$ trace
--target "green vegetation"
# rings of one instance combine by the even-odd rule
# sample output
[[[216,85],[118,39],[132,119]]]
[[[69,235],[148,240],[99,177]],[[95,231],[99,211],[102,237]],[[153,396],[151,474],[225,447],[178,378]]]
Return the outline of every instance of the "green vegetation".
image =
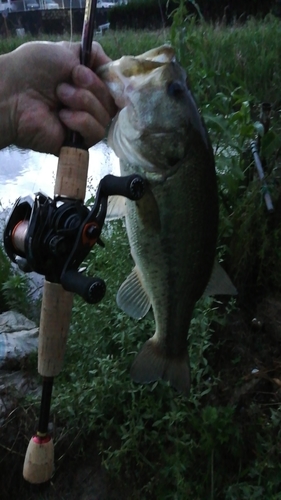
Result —
[[[5,302],[2,289],[3,284],[6,282],[9,277],[10,273],[10,263],[5,254],[4,251],[0,245],[0,284],[1,282],[0,289],[0,304],[1,304],[0,308],[0,312],[3,312],[6,308],[7,304],[5,304]]]
[[[0,313],[5,311],[14,309],[23,314],[29,315],[30,307],[28,296],[29,289],[26,275],[24,275],[13,269],[9,260],[6,255],[2,246],[0,244]]]
[[[270,16],[262,23],[251,20],[245,25],[238,25],[233,27],[211,26],[204,23],[195,26],[192,21],[184,24],[186,13],[184,7],[176,12],[171,34],[172,43],[177,49],[178,57],[187,70],[191,85],[209,130],[216,157],[216,162],[221,203],[220,218],[220,234],[219,245],[226,262],[225,262],[242,294],[243,288],[257,286],[267,290],[279,290],[279,277],[281,272],[280,247],[280,232],[277,220],[279,216],[280,178],[280,161],[278,157],[281,147],[280,96],[278,90],[281,73],[276,63],[280,58],[280,23]],[[263,191],[253,163],[249,143],[257,134],[261,102],[269,102],[272,106],[271,130],[261,139],[261,158],[266,158],[267,182],[277,212],[269,218],[263,199]]]
[[[64,368],[55,382],[52,415],[58,428],[56,453],[60,463],[64,462],[75,469],[78,460],[87,462],[91,453],[102,460],[111,481],[123,500],[185,500],[189,498],[195,500],[279,500],[281,486],[280,463],[280,330],[255,330],[250,321],[256,311],[256,304],[269,295],[278,295],[280,288],[281,264],[279,152],[280,146],[280,100],[281,70],[280,63],[281,31],[279,21],[269,17],[263,23],[250,20],[247,24],[228,27],[197,24],[186,18],[184,7],[180,6],[175,15],[171,31],[135,33],[129,32],[108,32],[101,39],[102,45],[113,59],[127,53],[136,54],[169,40],[176,48],[178,56],[188,73],[188,77],[207,124],[215,151],[221,207],[219,253],[239,291],[238,303],[231,301],[223,303],[209,299],[201,300],[195,309],[189,336],[189,348],[193,380],[191,398],[187,401],[164,383],[142,386],[132,384],[129,375],[129,366],[140,346],[154,331],[153,321],[149,319],[138,322],[131,320],[118,310],[115,301],[116,291],[131,268],[130,254],[123,226],[120,221],[111,224],[104,233],[105,249],[95,248],[87,263],[87,272],[105,278],[107,283],[107,297],[97,306],[91,307],[76,297]],[[267,158],[266,176],[275,208],[274,216],[268,213],[264,204],[262,187],[257,177],[249,149],[249,141],[256,135],[259,106],[264,100],[272,103],[272,127],[262,139],[261,155]],[[18,454],[19,469],[13,468],[13,480],[19,474],[31,422],[21,427],[12,444],[13,454],[6,454],[2,466],[5,473]],[[8,417],[3,429],[13,427],[13,417]],[[7,485],[18,495],[18,482],[15,491],[11,480]],[[21,498],[40,498],[31,496],[23,490]],[[275,308],[271,316],[271,321],[281,311]],[[43,498],[58,498],[51,493],[44,493]],[[31,401],[30,406],[33,420],[35,402]],[[24,410],[21,418],[27,418],[29,410]],[[76,457],[75,465],[68,456]]]

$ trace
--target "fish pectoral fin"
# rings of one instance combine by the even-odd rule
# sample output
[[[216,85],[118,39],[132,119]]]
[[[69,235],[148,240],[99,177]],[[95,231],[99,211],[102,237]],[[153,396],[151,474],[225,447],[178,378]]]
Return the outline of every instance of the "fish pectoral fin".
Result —
[[[144,317],[148,312],[151,306],[150,300],[141,282],[137,268],[136,266],[131,273],[123,283],[119,289],[117,295],[117,305],[127,314],[131,317],[135,319],[140,319]]]
[[[220,264],[216,261],[215,261],[211,276],[211,277],[205,290],[203,296],[222,295],[237,295],[237,291],[236,287],[235,287],[227,274]]]
[[[188,352],[181,359],[167,357],[164,349],[159,342],[153,337],[147,341],[133,362],[130,373],[133,380],[138,383],[147,384],[161,379],[170,383],[172,387],[187,397],[189,396],[190,388],[190,370]]]
[[[124,217],[126,214],[126,198],[122,196],[117,195],[113,195],[108,197],[106,221],[117,219]]]

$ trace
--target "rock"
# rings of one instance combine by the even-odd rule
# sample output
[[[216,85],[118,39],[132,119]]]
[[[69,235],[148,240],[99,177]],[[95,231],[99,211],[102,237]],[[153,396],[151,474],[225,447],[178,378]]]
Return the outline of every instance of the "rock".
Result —
[[[28,330],[32,329],[36,327],[35,323],[27,318],[23,315],[15,311],[8,311],[1,314],[0,317],[0,334],[4,332],[4,333],[8,333],[15,332],[23,330]]]
[[[36,351],[38,347],[38,334],[39,330],[34,323],[21,314],[14,311],[11,311],[0,314],[0,425],[2,420],[17,404],[17,400],[28,393],[34,392],[38,391],[35,380],[23,373],[20,369],[23,360],[32,352]]]
[[[38,332],[39,330],[33,322],[21,314],[14,311],[9,311],[0,315],[0,369],[6,368],[13,369],[20,368],[21,361],[32,352],[36,351],[38,347]]]

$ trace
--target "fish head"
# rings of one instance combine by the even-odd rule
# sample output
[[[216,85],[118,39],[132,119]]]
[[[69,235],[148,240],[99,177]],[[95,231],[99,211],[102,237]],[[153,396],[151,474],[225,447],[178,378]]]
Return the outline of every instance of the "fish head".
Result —
[[[171,46],[164,45],[138,56],[124,56],[120,59],[109,63],[99,68],[97,73],[108,87],[120,111],[110,127],[108,142],[119,158],[133,166],[139,167],[142,171],[159,173],[167,177],[180,161],[185,158],[196,137],[209,149],[208,137],[192,95],[188,85],[186,73],[176,60],[174,51]]]

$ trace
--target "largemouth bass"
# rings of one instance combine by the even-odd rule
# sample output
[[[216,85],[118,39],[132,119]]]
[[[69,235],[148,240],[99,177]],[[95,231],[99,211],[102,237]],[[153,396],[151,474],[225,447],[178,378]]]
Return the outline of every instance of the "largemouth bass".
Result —
[[[127,233],[135,266],[131,274],[121,286],[117,296],[118,306],[135,319],[143,318],[152,305],[156,327],[155,334],[144,345],[131,367],[131,376],[136,382],[147,383],[163,379],[185,395],[190,393],[190,373],[187,346],[187,336],[195,304],[205,291],[211,276],[215,258],[218,223],[218,199],[214,158],[209,137],[190,90],[185,71],[176,61],[173,49],[169,46],[163,46],[136,57],[127,56],[98,68],[98,75],[107,85],[117,105],[121,110],[113,122],[109,131],[108,142],[120,159],[121,175],[140,173],[147,181],[147,189],[143,198],[136,202],[120,198],[111,204],[114,216],[125,215]],[[222,269],[216,265],[211,281],[209,293],[234,293],[234,288]]]

